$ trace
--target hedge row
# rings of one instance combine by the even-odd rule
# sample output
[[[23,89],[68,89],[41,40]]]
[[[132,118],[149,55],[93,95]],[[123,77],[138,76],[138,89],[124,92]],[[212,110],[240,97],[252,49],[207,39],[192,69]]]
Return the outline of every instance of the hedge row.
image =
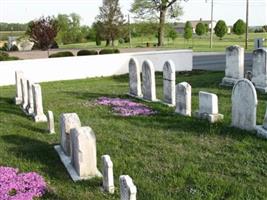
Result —
[[[99,51],[99,52],[95,50],[82,50],[78,51],[77,56],[81,56],[94,55],[99,55],[97,54],[101,55],[108,54],[120,53],[121,52],[117,49],[103,49]],[[61,52],[55,53],[50,55],[49,58],[64,57],[70,57],[75,55],[72,52],[68,51],[63,51],[65,52]]]

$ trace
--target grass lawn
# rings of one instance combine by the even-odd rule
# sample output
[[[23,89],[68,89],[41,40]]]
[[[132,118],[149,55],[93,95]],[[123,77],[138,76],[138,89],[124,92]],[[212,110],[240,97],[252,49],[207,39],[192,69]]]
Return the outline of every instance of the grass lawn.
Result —
[[[165,45],[162,49],[185,49],[192,48],[194,51],[199,52],[215,51],[220,52],[224,52],[226,47],[230,46],[235,44],[244,47],[245,45],[244,40],[245,42],[245,36],[238,36],[231,34],[232,35],[227,35],[221,40],[214,35],[214,40],[213,47],[214,48],[210,49],[209,44],[209,35],[201,36],[203,37],[194,36],[193,40],[185,41],[182,35],[179,35],[175,41],[165,38]],[[98,47],[95,45],[95,42],[81,43],[76,44],[60,45],[60,48],[73,48],[86,49],[101,48],[105,48],[105,43],[103,40],[102,46]],[[152,44],[156,44],[158,40],[154,37],[146,37],[142,38],[132,38],[132,47],[146,47],[146,43],[148,42]],[[264,46],[267,46],[267,37],[267,33],[249,33],[249,37],[248,50],[250,52],[254,50],[254,38],[266,38]],[[126,44],[119,44],[116,41],[116,48],[129,48],[129,44],[125,43]]]
[[[192,86],[192,110],[196,110],[198,106],[198,94],[200,90],[216,93],[219,98],[219,110],[225,117],[223,123],[210,124],[206,121],[174,114],[173,109],[157,103],[145,103],[158,112],[155,116],[145,117],[121,117],[113,115],[108,107],[94,105],[95,99],[102,96],[128,98],[125,94],[128,90],[128,75],[114,77],[44,83],[41,84],[43,93],[44,109],[53,111],[57,123],[62,112],[76,112],[79,116],[83,126],[89,125],[95,132],[97,139],[98,169],[101,169],[100,156],[109,153],[114,164],[114,174],[116,190],[115,195],[107,195],[100,191],[101,180],[97,179],[77,183],[73,183],[52,146],[59,143],[59,124],[56,123],[57,135],[48,135],[46,131],[46,124],[36,124],[30,119],[25,116],[18,106],[14,105],[12,99],[15,94],[15,86],[0,87],[0,165],[5,166],[17,167],[22,171],[35,171],[44,176],[50,188],[49,192],[44,199],[75,200],[92,199],[96,200],[111,199],[119,199],[119,175],[128,174],[133,178],[138,190],[138,200],[206,199],[266,199],[267,193],[267,140],[257,137],[252,133],[229,127],[231,119],[231,89],[218,86],[224,75],[224,72],[212,72],[196,71],[192,73],[177,74],[177,82],[188,81]],[[259,102],[257,117],[257,123],[261,125],[265,111],[267,95],[258,95]],[[157,96],[162,98],[162,74],[157,72]]]

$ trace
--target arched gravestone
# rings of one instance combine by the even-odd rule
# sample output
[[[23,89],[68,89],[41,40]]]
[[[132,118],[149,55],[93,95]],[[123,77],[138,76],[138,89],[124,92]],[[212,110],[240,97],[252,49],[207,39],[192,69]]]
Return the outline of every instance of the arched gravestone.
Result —
[[[129,94],[134,96],[141,97],[142,95],[141,87],[141,83],[140,70],[138,62],[135,58],[131,58],[129,62]]]
[[[252,81],[255,85],[256,88],[262,92],[266,93],[267,91],[267,49],[258,49],[254,51],[253,52],[253,56],[252,77]]]
[[[186,82],[182,82],[182,83],[177,84],[176,89],[176,108],[175,112],[182,115],[187,116],[191,116],[191,98],[192,92],[191,85]]]
[[[146,100],[152,101],[156,101],[156,94],[155,77],[155,72],[153,64],[150,60],[145,60],[142,65],[142,71],[143,85],[142,90],[143,94],[143,98]]]
[[[175,104],[175,74],[175,66],[173,62],[173,61],[170,60],[166,62],[165,63],[163,67],[163,97],[165,98],[162,100],[166,103],[174,106]]]
[[[256,127],[256,116],[257,102],[258,104],[257,98],[257,94],[255,88],[251,82],[249,80],[245,79],[240,79],[235,85],[232,92],[232,126],[242,129],[249,130],[254,130]]]

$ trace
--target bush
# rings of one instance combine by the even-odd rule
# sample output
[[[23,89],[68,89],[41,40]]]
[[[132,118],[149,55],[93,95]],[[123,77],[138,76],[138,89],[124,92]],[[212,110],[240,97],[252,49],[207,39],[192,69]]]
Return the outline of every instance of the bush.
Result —
[[[104,49],[100,50],[99,54],[102,55],[103,54],[107,54],[120,53],[119,49]]]
[[[0,51],[8,51],[8,45],[9,44],[5,43],[4,44],[0,49]]]
[[[223,20],[219,20],[216,25],[214,29],[215,31],[216,36],[220,38],[221,40],[227,32],[228,29],[226,24]]]
[[[203,36],[201,35],[205,34],[206,30],[206,28],[204,24],[200,22],[200,24],[199,22],[196,26],[196,30],[195,30],[197,35],[199,36]]]
[[[8,50],[11,51],[18,51],[18,47],[16,45],[12,45],[10,49]]]
[[[237,20],[233,26],[233,32],[237,35],[243,35],[245,33],[246,29],[246,24],[242,19],[238,19],[240,20]]]
[[[92,55],[98,55],[98,52],[95,50],[80,50],[79,52],[78,50],[77,56],[81,56]]]
[[[8,61],[15,60],[19,60],[19,58],[17,57],[10,57],[8,53],[1,51],[0,52],[0,61]]]
[[[71,57],[75,55],[71,52],[67,51],[64,52],[60,52],[56,53],[50,55],[49,58],[64,57]]]
[[[125,42],[123,38],[121,38],[118,40],[119,44],[123,44]]]

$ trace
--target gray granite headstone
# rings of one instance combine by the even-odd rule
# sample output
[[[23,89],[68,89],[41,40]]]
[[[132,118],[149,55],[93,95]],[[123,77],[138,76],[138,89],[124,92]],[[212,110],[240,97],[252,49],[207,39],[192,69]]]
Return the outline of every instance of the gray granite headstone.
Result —
[[[191,85],[186,82],[182,82],[182,83],[177,84],[176,89],[176,108],[175,112],[182,115],[187,116],[191,116],[191,96],[192,92],[191,89]]]
[[[163,68],[163,97],[164,97],[163,101],[166,103],[174,106],[175,104],[175,81],[176,77],[175,70],[175,63],[174,65],[173,61],[170,60],[166,62],[165,61]]]
[[[121,175],[119,179],[120,183],[120,200],[136,200],[137,189],[132,180],[130,176],[126,175]]]
[[[232,126],[242,129],[249,130],[254,130],[256,127],[256,111],[258,102],[257,98],[257,94],[255,88],[251,82],[249,80],[245,79],[240,79],[235,85],[232,92]]]
[[[129,62],[129,90],[130,95],[137,96],[135,97],[140,97],[142,96],[141,85],[140,68],[138,62],[135,58],[131,58]]]
[[[145,60],[142,65],[142,69],[143,85],[142,90],[143,94],[143,98],[146,100],[152,101],[156,101],[156,93],[155,76],[155,72],[153,64],[150,60]]]

